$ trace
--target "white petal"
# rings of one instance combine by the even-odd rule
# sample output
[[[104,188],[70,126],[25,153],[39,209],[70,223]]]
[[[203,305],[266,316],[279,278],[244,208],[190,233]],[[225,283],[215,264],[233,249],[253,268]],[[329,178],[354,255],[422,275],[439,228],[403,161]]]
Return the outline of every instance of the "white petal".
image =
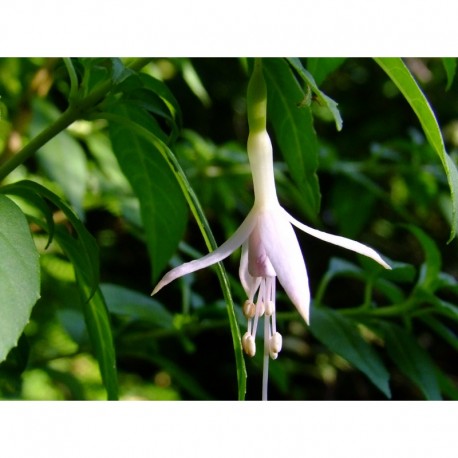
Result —
[[[255,293],[260,282],[260,279],[255,277],[251,276],[248,270],[248,240],[242,243],[241,257],[239,271],[239,275],[241,283],[247,295],[248,299],[252,300]]]
[[[371,258],[387,269],[392,269],[381,257],[375,250],[363,244],[341,236],[332,235],[312,228],[298,221],[283,209],[282,209],[289,221],[294,225],[303,231],[317,238],[353,251]]]
[[[290,299],[306,322],[309,323],[310,294],[307,273],[301,250],[296,236],[292,227],[280,206],[272,210],[266,211],[259,215],[258,220],[261,237],[270,261],[274,268],[280,283]]]
[[[154,289],[151,295],[155,294],[166,285],[178,278],[185,275],[207,267],[224,259],[241,246],[244,241],[248,238],[256,223],[256,213],[252,209],[245,219],[233,235],[224,243],[214,251],[197,260],[191,261],[178,266],[166,273]]]

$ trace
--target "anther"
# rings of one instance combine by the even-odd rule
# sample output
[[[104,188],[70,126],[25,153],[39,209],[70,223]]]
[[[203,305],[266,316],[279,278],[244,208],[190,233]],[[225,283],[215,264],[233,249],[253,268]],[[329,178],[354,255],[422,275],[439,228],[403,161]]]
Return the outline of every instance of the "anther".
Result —
[[[269,353],[272,359],[276,359],[278,355],[278,354],[281,350],[282,346],[282,337],[280,333],[276,332],[269,340]]]
[[[254,337],[248,332],[246,332],[242,338],[242,347],[245,352],[248,356],[252,357],[255,355],[256,351],[256,347]]]
[[[254,317],[255,315],[256,308],[255,304],[251,301],[250,300],[246,300],[244,303],[242,308],[245,318],[249,319]]]
[[[273,314],[275,307],[273,301],[267,301],[267,303],[265,305],[265,312],[266,316],[270,316]]]

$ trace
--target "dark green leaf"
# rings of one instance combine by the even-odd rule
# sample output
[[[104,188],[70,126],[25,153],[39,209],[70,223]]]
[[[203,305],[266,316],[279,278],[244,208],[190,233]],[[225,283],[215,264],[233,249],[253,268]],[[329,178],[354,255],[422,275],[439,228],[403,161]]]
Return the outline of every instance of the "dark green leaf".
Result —
[[[291,64],[299,74],[305,83],[310,87],[313,92],[317,97],[318,102],[322,105],[327,107],[330,111],[335,121],[336,127],[339,132],[342,128],[343,122],[339,111],[337,107],[338,104],[320,90],[314,78],[302,65],[301,61],[297,57],[288,59]]]
[[[164,328],[171,328],[173,325],[173,315],[169,312],[157,301],[148,296],[121,286],[112,284],[102,284],[101,289],[106,301],[108,309],[110,313],[126,317],[131,320],[140,320],[148,322]]]
[[[425,261],[421,268],[418,281],[418,285],[427,291],[434,291],[439,281],[439,273],[440,275],[442,261],[440,252],[436,244],[426,233],[416,226],[410,225],[406,227],[417,237],[423,249],[425,256]]]
[[[27,221],[20,208],[7,197],[0,195],[0,314],[0,361],[5,360],[9,351],[16,345],[29,319],[33,307],[40,296],[40,281],[39,256],[31,236]]]
[[[388,75],[404,96],[416,114],[421,124],[428,141],[440,159],[445,170],[449,185],[452,199],[452,226],[450,240],[452,240],[456,235],[458,223],[458,171],[455,164],[446,151],[441,131],[431,106],[410,72],[401,59],[397,58],[377,58],[376,61],[380,66]]]
[[[442,58],[442,62],[446,71],[447,77],[447,83],[446,90],[449,90],[454,80],[456,71],[457,59],[455,58]]]
[[[346,58],[307,58],[307,68],[313,76],[315,80],[316,84],[320,85],[326,78],[327,76],[338,68],[345,62]]]
[[[377,388],[381,390],[387,397],[391,397],[389,385],[389,374],[377,352],[362,338],[353,321],[343,316],[339,313],[333,310],[321,307],[312,308],[310,332],[332,351],[338,354],[344,358],[351,364],[365,374]]]
[[[384,333],[386,348],[391,358],[396,364],[401,372],[420,388],[426,398],[430,400],[437,400],[441,399],[440,391],[436,375],[436,368],[434,364],[426,351],[420,347],[413,337],[399,326],[392,324],[384,323],[382,327]]]
[[[174,176],[169,167],[153,143],[138,135],[131,129],[122,124],[110,123],[110,136],[115,154],[122,169],[139,199],[142,219],[152,266],[152,276],[154,281],[165,266],[176,249],[184,231],[187,218],[187,209],[183,195]],[[112,110],[117,114],[136,122],[150,131],[155,128],[146,123],[150,117],[139,108],[120,105]]]
[[[301,105],[306,96],[294,76],[290,67],[284,59],[263,59],[263,69],[267,85],[268,97],[267,107],[269,120],[272,124],[276,140],[287,163],[292,178],[303,195],[303,200],[308,203],[308,211],[313,218],[318,212],[320,204],[320,194],[318,180],[316,173],[318,165],[318,146],[310,107]]]
[[[108,399],[113,400],[118,399],[118,389],[115,352],[108,311],[102,294],[99,287],[94,292],[92,286],[93,279],[90,278],[86,269],[86,256],[82,249],[82,243],[78,240],[74,238],[65,230],[58,226],[55,233],[55,238],[66,254],[74,266],[77,280],[83,300],[83,310],[88,331],[93,348],[98,361],[103,382],[107,391]]]

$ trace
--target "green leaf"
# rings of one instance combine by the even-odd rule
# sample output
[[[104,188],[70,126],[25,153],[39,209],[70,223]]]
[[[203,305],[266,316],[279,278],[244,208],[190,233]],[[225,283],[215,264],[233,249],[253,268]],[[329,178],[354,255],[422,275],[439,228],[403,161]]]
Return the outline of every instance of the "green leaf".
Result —
[[[140,136],[123,123],[110,123],[109,131],[114,152],[123,171],[140,201],[141,213],[147,244],[152,266],[152,277],[154,282],[175,251],[184,232],[187,218],[187,209],[183,195],[173,174],[154,144]],[[138,107],[119,105],[113,108],[113,112],[125,118],[133,120],[155,135],[155,125],[149,123],[151,117]]]
[[[123,102],[130,102],[147,111],[166,120],[168,126],[171,130],[170,141],[173,141],[177,136],[181,127],[182,121],[181,109],[177,101],[172,93],[164,83],[145,73],[130,75],[117,89],[123,92]]]
[[[0,362],[6,359],[9,351],[16,346],[19,338],[29,320],[32,309],[40,295],[40,279],[39,256],[31,236],[26,218],[18,206],[5,196],[0,195],[0,317]]]
[[[77,280],[83,300],[82,302],[86,325],[95,354],[98,361],[103,382],[107,391],[108,399],[113,400],[118,399],[118,388],[115,351],[114,346],[109,316],[103,295],[98,287],[94,291],[92,285],[93,279],[89,276],[85,266],[87,261],[86,256],[82,249],[81,242],[70,235],[65,229],[58,227],[55,232],[55,238],[73,264],[75,271]]]
[[[439,273],[440,275],[442,261],[440,252],[435,243],[426,233],[416,226],[408,225],[407,227],[416,237],[419,241],[423,249],[425,256],[425,261],[420,270],[420,273],[417,285],[427,291],[434,291],[438,285],[440,280]]]
[[[168,165],[178,183],[195,218],[207,246],[209,250],[217,249],[217,245],[199,201],[194,191],[175,156],[168,146],[146,128],[130,119],[125,118],[114,113],[103,113],[102,116],[111,122],[122,125],[130,129],[138,135],[156,148]],[[238,393],[238,400],[244,400],[246,392],[246,381],[247,375],[241,343],[241,336],[237,321],[234,304],[231,296],[229,279],[225,271],[222,263],[216,263],[217,271],[220,284],[226,302],[234,349],[237,371]]]
[[[316,94],[318,102],[322,105],[327,107],[330,111],[335,121],[336,127],[339,132],[342,128],[343,122],[339,111],[337,107],[339,105],[320,90],[312,74],[307,71],[302,65],[301,61],[297,58],[289,58],[288,60],[293,67],[298,73],[305,83],[310,87],[314,94]]]
[[[66,131],[62,131],[37,151],[37,158],[41,166],[49,178],[57,183],[64,194],[80,217],[83,215],[83,201],[86,191],[86,187],[88,176],[86,155],[78,142]],[[53,122],[61,115],[55,107],[41,100],[36,99],[33,105],[33,119],[31,127],[31,134],[35,136]]]
[[[418,386],[428,400],[439,400],[441,397],[439,386],[436,375],[436,368],[434,364],[426,351],[419,346],[412,336],[397,325],[384,323],[382,327],[384,335],[387,351],[390,357],[396,364],[402,373]]]
[[[346,58],[307,58],[307,68],[314,77],[316,83],[319,85],[325,80],[327,76],[341,66],[345,62]]]
[[[37,195],[48,201],[61,210],[71,223],[75,232],[75,239],[79,244],[80,254],[78,259],[84,272],[92,294],[98,286],[99,278],[99,265],[98,246],[95,240],[69,206],[65,203],[55,194],[40,184],[27,180],[23,180],[12,184],[2,187],[1,192],[8,194],[15,194],[27,199],[32,203],[36,202]],[[48,232],[52,233],[54,224],[47,211],[45,214],[48,226],[42,224]]]
[[[389,374],[377,352],[362,338],[356,327],[354,322],[335,311],[324,307],[313,307],[312,312],[310,330],[312,334],[332,351],[346,359],[351,364],[365,374],[373,384],[389,398],[391,397],[389,385]]]
[[[446,71],[447,77],[447,83],[446,90],[449,90],[454,80],[456,71],[457,59],[455,58],[442,58],[442,62]]]
[[[455,237],[457,231],[458,221],[458,171],[453,161],[446,152],[442,135],[434,113],[428,101],[416,82],[412,75],[401,59],[397,58],[376,58],[375,60],[388,75],[398,88],[411,106],[418,118],[428,141],[442,162],[446,174],[450,189],[452,201],[452,226],[451,230],[450,241]]]
[[[294,181],[303,195],[303,200],[308,203],[308,212],[313,218],[318,213],[320,202],[320,194],[318,180],[316,173],[318,165],[318,146],[310,107],[300,105],[305,98],[305,94],[294,76],[290,67],[284,59],[263,59],[263,70],[267,86],[268,96],[267,108],[269,120],[272,124],[276,140],[287,163],[289,171]]]
[[[18,194],[26,198],[30,195],[32,203],[38,195],[49,201],[62,210],[73,226],[74,236],[61,226],[53,228],[54,232],[54,237],[70,260],[75,270],[77,281],[82,298],[83,310],[88,331],[99,365],[102,377],[109,399],[117,399],[117,378],[115,354],[108,313],[103,296],[98,288],[99,278],[99,265],[98,246],[95,240],[71,209],[56,195],[42,186],[34,182],[26,180],[2,187],[1,191],[5,193]],[[49,230],[42,221],[42,226]]]
[[[139,320],[151,323],[157,326],[169,329],[173,327],[173,315],[158,302],[150,297],[119,285],[111,284],[102,284],[101,289],[106,301],[108,309],[110,313],[126,317],[131,320]]]

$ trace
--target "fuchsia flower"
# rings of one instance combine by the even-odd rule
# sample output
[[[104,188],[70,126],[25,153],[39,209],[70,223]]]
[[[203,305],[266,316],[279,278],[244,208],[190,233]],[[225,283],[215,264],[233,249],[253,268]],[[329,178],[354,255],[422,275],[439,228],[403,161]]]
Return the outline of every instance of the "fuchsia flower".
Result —
[[[243,306],[243,312],[248,321],[248,328],[242,339],[243,350],[250,356],[254,356],[256,351],[255,338],[259,317],[265,314],[264,343],[264,368],[263,399],[267,398],[267,369],[268,355],[275,360],[282,347],[282,338],[276,329],[275,313],[276,309],[275,300],[276,278],[305,321],[309,324],[310,295],[307,271],[299,244],[292,225],[317,238],[353,251],[371,258],[386,268],[391,268],[374,250],[358,242],[314,229],[298,221],[282,208],[277,198],[274,177],[272,145],[265,127],[266,107],[265,87],[260,68],[256,67],[248,89],[249,113],[250,131],[247,148],[253,179],[255,199],[252,209],[235,233],[216,250],[199,259],[185,263],[169,271],[156,286],[152,294],[156,293],[167,284],[182,276],[209,266],[225,259],[237,249],[242,246],[239,274],[241,283],[248,297]]]

